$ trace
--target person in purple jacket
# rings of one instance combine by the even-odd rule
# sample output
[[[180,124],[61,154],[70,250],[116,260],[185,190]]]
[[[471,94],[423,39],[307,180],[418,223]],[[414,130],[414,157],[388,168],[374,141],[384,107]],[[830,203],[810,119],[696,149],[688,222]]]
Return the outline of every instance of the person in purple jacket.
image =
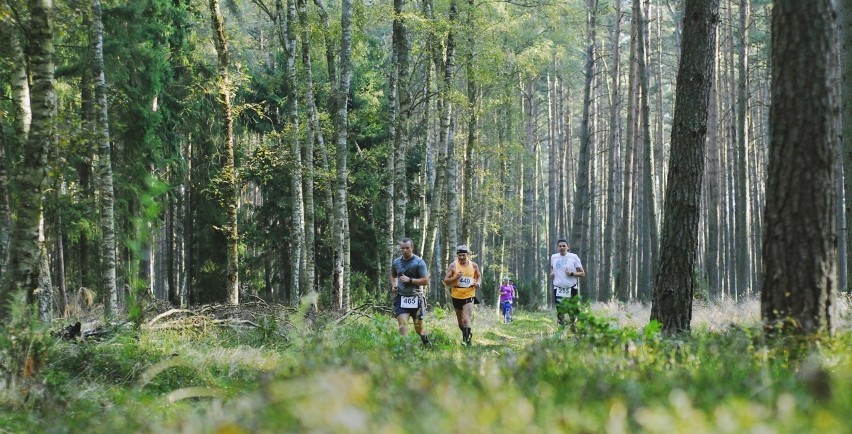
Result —
[[[517,297],[517,291],[508,278],[504,278],[501,286],[500,287],[500,306],[501,312],[504,318],[504,322],[508,323],[512,321],[512,311],[513,299]]]

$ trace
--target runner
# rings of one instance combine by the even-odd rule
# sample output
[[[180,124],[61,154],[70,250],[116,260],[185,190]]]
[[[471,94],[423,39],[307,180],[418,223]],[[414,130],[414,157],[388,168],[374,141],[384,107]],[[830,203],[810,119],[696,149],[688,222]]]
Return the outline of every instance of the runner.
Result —
[[[390,282],[394,299],[394,313],[398,322],[398,331],[401,336],[406,336],[408,332],[407,324],[410,317],[413,321],[414,327],[424,346],[431,346],[431,343],[423,328],[423,320],[426,308],[426,301],[422,286],[428,284],[429,274],[425,262],[418,256],[413,254],[413,241],[409,238],[403,238],[400,243],[401,256],[394,260],[391,269]]]
[[[500,288],[500,305],[501,313],[504,318],[504,323],[511,323],[512,317],[513,299],[517,297],[516,289],[511,284],[509,278],[504,278],[503,283]]]
[[[458,325],[462,333],[462,340],[464,345],[471,346],[472,342],[471,319],[474,305],[480,303],[476,296],[476,290],[481,286],[481,273],[478,265],[469,259],[469,248],[465,245],[458,245],[457,250],[457,259],[449,265],[443,283],[448,286],[452,285],[452,302],[457,317]]]
[[[557,306],[565,299],[575,297],[579,295],[578,278],[586,276],[579,257],[575,254],[568,251],[569,247],[567,240],[563,239],[558,239],[557,244],[558,252],[552,255],[550,259],[551,269],[549,276],[552,280],[552,287],[554,292],[555,302]],[[557,321],[560,326],[566,326],[564,315],[557,308]],[[574,315],[569,313],[569,320],[572,326],[574,325]]]

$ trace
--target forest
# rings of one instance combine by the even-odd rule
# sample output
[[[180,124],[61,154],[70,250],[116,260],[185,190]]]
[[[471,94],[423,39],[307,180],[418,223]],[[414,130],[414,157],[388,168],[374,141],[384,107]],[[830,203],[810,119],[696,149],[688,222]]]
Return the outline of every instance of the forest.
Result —
[[[845,97],[852,71],[851,6],[829,0],[173,0],[0,0],[0,432],[578,432],[845,432],[844,416],[852,407],[850,251],[852,247],[852,106]],[[429,348],[396,329],[393,262],[407,237],[429,270],[424,290]],[[473,323],[474,345],[459,346],[452,286],[442,281],[462,244],[481,272]],[[571,328],[555,320],[564,309],[550,274],[557,240],[565,240],[583,264]],[[506,278],[516,282],[515,322],[501,321],[498,288]]]

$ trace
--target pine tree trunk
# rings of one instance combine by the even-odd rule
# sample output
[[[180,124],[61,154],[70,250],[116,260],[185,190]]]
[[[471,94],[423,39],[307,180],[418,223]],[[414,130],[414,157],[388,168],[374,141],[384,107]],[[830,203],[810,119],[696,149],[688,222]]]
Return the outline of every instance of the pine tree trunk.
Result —
[[[637,27],[639,23],[634,8],[631,26],[631,41],[629,58],[627,122],[625,139],[623,183],[624,189],[621,208],[620,228],[617,232],[617,256],[615,272],[615,288],[618,301],[629,301],[633,295],[633,284],[635,280],[631,272],[632,264],[631,259],[637,255],[633,254],[632,243],[634,234],[631,230],[634,204],[635,167],[637,158],[635,158],[636,148],[636,117],[639,87],[637,73]]]
[[[653,267],[657,260],[659,239],[657,226],[654,174],[655,167],[652,157],[653,149],[650,132],[650,109],[649,96],[650,92],[648,60],[649,54],[647,50],[648,21],[645,14],[639,9],[638,13],[640,18],[637,35],[638,59],[638,70],[640,81],[641,128],[643,136],[643,167],[642,208],[644,212],[642,218],[643,225],[642,236],[643,242],[639,245],[643,250],[643,261],[641,285],[643,289],[652,287]],[[663,177],[663,173],[657,173],[656,176]]]
[[[771,130],[763,250],[763,288],[761,298],[761,313],[767,327],[776,333],[811,334],[832,329],[832,316],[838,289],[837,266],[837,231],[834,159],[839,145],[838,117],[840,113],[836,10],[832,0],[813,1],[804,7],[799,1],[777,0],[772,13],[771,98],[770,112]],[[790,254],[796,251],[796,266],[790,266]]]
[[[577,187],[570,247],[582,258],[587,261],[591,259],[588,254],[591,250],[591,243],[590,219],[593,199],[590,194],[591,168],[593,156],[592,151],[592,133],[590,128],[591,116],[591,94],[594,75],[594,65],[596,29],[597,0],[587,0],[587,45],[585,55],[585,77],[583,107],[580,135],[580,147],[578,156]],[[590,270],[588,263],[585,269]]]
[[[233,114],[230,91],[229,66],[229,54],[223,18],[221,14],[218,0],[209,0],[209,8],[214,38],[218,59],[218,75],[217,84],[224,125],[223,134],[225,160],[222,169],[222,175],[224,182],[222,189],[223,205],[226,209],[226,222],[224,226],[227,253],[226,280],[225,285],[229,303],[235,305],[239,304],[239,256],[238,252],[239,244],[238,221],[239,192],[236,180],[235,153],[235,143],[233,121]]]
[[[694,270],[698,240],[699,203],[704,167],[705,136],[707,129],[707,115],[715,54],[716,26],[718,22],[718,0],[686,0],[684,28],[689,30],[684,33],[683,45],[677,78],[677,88],[672,136],[671,162],[668,175],[659,265],[656,270],[651,319],[661,323],[665,332],[672,333],[689,331],[692,317],[692,300],[696,284]]]
[[[843,140],[842,147],[844,176],[843,180],[845,197],[844,208],[846,226],[843,231],[846,239],[846,274],[848,279],[852,279],[852,99],[847,96],[842,101],[842,123],[843,127],[842,136]],[[848,2],[838,2],[840,9],[842,47],[841,51],[842,71],[842,91],[844,95],[852,95],[852,5]],[[844,289],[847,293],[852,289],[848,283]]]
[[[721,209],[720,196],[721,179],[719,135],[719,105],[717,89],[717,80],[713,80],[711,85],[708,110],[707,152],[705,174],[705,204],[704,208],[705,224],[705,242],[704,275],[709,287],[710,294],[717,297],[722,295],[720,284],[720,272],[722,265],[720,250],[720,213]],[[714,76],[718,77],[718,54],[714,62]],[[715,51],[718,53],[718,38]]]
[[[749,143],[748,132],[748,106],[749,102],[748,83],[748,62],[749,52],[748,48],[749,36],[748,30],[750,13],[749,0],[739,0],[739,17],[740,31],[739,46],[737,50],[738,60],[737,105],[737,129],[738,133],[736,146],[737,158],[736,179],[736,201],[738,209],[736,213],[736,236],[739,241],[737,252],[737,279],[738,283],[737,294],[741,295],[748,295],[752,293],[750,269],[751,269],[752,255],[750,250],[751,240],[750,229],[748,225],[750,212],[747,188],[748,176],[747,169],[748,155],[746,150]]]
[[[621,216],[618,210],[617,202],[623,197],[623,182],[620,178],[622,170],[621,157],[621,108],[620,53],[621,23],[622,16],[621,1],[616,1],[610,40],[611,54],[611,61],[610,78],[611,82],[608,143],[609,151],[607,169],[607,183],[608,189],[605,215],[606,226],[604,230],[604,253],[602,267],[602,278],[600,286],[602,300],[609,301],[614,295],[614,277],[617,273],[615,257],[615,229],[621,227]]]

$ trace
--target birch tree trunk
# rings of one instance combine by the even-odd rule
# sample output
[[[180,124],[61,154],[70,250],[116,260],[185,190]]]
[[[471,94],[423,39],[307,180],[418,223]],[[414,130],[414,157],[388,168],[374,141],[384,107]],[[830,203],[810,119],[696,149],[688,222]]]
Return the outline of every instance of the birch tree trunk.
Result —
[[[446,146],[445,165],[447,172],[447,219],[445,244],[451,252],[458,245],[459,225],[458,161],[455,148],[454,132],[453,105],[450,94],[454,77],[455,59],[455,25],[458,12],[456,0],[451,0],[448,19],[450,24],[450,29],[447,34],[445,46],[445,58],[443,68],[443,95],[445,106],[445,110],[442,117],[441,130],[441,140]],[[445,261],[449,259],[444,257]]]
[[[48,150],[55,143],[55,121],[56,99],[54,79],[54,50],[51,18],[52,1],[47,0],[28,0],[30,14],[29,33],[31,45],[29,60],[32,77],[31,97],[32,117],[31,127],[22,150],[22,158],[16,178],[17,192],[16,203],[28,205],[16,208],[16,220],[10,242],[8,268],[4,284],[0,291],[0,318],[8,315],[8,304],[13,295],[24,293],[29,303],[33,302],[33,290],[39,287],[40,264],[39,259],[39,225],[42,213],[44,194],[48,182],[46,161]]]
[[[315,199],[314,194],[315,172],[315,142],[321,143],[320,148],[324,150],[324,137],[320,126],[315,99],[310,48],[311,34],[308,20],[306,0],[297,0],[298,15],[301,33],[302,62],[304,70],[304,98],[308,108],[308,120],[307,137],[304,147],[304,176],[303,180],[305,211],[305,243],[303,280],[301,286],[304,291],[314,291],[316,284],[315,231]]]
[[[100,200],[100,224],[102,235],[100,254],[102,267],[102,280],[105,292],[105,315],[109,317],[119,314],[122,309],[122,302],[119,298],[116,273],[117,263],[114,205],[115,200],[114,194],[108,114],[107,95],[104,66],[103,51],[103,29],[101,5],[100,0],[93,0],[92,6],[93,16],[93,25],[91,39],[93,51],[93,67],[95,118],[94,132],[98,150],[98,172]]]
[[[211,21],[218,60],[218,73],[217,84],[224,125],[223,132],[225,162],[222,170],[223,184],[222,189],[223,205],[226,209],[226,221],[224,229],[227,246],[226,287],[226,292],[228,296],[228,303],[235,305],[239,304],[239,249],[238,218],[239,193],[236,180],[235,153],[235,142],[233,126],[233,113],[230,93],[229,64],[229,54],[223,18],[221,14],[218,0],[209,0],[209,9],[211,16]]]
[[[6,267],[8,260],[9,236],[11,228],[9,193],[8,162],[6,155],[6,138],[1,124],[0,126],[0,286],[2,286],[3,279],[5,275]]]
[[[839,71],[838,66],[836,9],[832,0],[812,1],[806,7],[792,0],[777,0],[772,13],[771,100],[770,111],[771,129],[763,251],[763,282],[761,298],[761,312],[766,327],[776,333],[811,334],[832,330],[832,319],[838,287],[837,264],[837,231],[834,159],[838,149],[840,105],[837,90]],[[796,266],[791,267],[789,261],[791,250],[797,253]]]
[[[0,18],[0,48],[2,54],[8,58],[14,66],[11,75],[11,93],[14,110],[14,134],[10,137],[5,136],[4,132],[0,131],[0,178],[0,224],[0,285],[7,269],[9,257],[10,237],[12,226],[9,191],[8,166],[9,162],[5,149],[15,149],[20,148],[22,143],[26,143],[32,121],[32,111],[30,97],[30,90],[27,72],[27,61],[24,55],[21,43],[22,36],[19,31],[19,27],[9,16]]]
[[[350,263],[349,240],[347,181],[348,175],[347,165],[348,147],[348,114],[347,107],[349,90],[352,76],[351,55],[351,48],[352,38],[351,31],[353,7],[352,0],[342,0],[341,9],[341,27],[339,69],[339,84],[336,89],[337,93],[335,120],[336,144],[337,151],[336,160],[337,164],[335,188],[337,192],[336,197],[337,202],[334,207],[336,223],[335,227],[334,270],[334,286],[337,292],[338,310],[343,311],[348,310],[350,306],[349,292],[350,272],[349,267]]]
[[[707,129],[707,115],[715,54],[716,26],[718,22],[719,0],[686,0],[685,4],[683,45],[677,78],[677,88],[672,136],[671,162],[668,175],[660,257],[656,272],[651,318],[660,322],[666,333],[689,332],[692,315],[692,302],[695,286],[694,264],[697,253],[699,210],[700,195],[704,165],[705,136]]]
[[[276,7],[278,11],[279,25],[286,24],[283,40],[286,57],[286,72],[285,95],[287,99],[287,109],[289,124],[287,137],[290,144],[294,167],[291,173],[292,206],[290,243],[291,247],[290,267],[291,273],[291,287],[290,292],[292,299],[287,301],[297,306],[302,295],[300,286],[303,279],[301,274],[305,267],[305,221],[303,183],[302,172],[303,168],[301,142],[301,134],[297,96],[296,57],[296,30],[297,26],[295,0],[287,0],[286,7],[286,21],[281,15],[281,0],[277,0]]]

